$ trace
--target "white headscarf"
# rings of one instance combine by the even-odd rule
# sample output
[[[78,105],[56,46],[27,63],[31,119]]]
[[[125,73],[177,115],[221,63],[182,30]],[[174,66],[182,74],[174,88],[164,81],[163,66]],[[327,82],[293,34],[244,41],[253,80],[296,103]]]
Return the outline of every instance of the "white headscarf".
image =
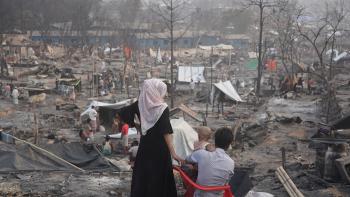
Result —
[[[157,122],[163,113],[164,111],[168,106],[164,101],[164,98],[167,92],[167,87],[165,83],[158,79],[149,79],[144,81],[142,90],[141,91],[138,102],[138,106],[140,111],[141,126],[141,130],[143,135],[146,135],[148,130],[154,126]]]

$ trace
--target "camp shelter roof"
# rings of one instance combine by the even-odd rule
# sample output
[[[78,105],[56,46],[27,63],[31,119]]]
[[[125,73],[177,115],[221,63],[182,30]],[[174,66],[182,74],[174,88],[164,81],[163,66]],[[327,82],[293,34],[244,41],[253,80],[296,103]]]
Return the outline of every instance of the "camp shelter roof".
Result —
[[[16,146],[12,144],[8,144],[0,142],[0,172],[17,171],[35,171],[39,170],[42,171],[70,171],[75,169],[68,165],[58,161],[38,150],[30,146],[25,144]],[[110,168],[110,164],[103,159],[99,154],[99,153],[94,150],[85,151],[83,145],[78,142],[72,143],[60,144],[53,144],[41,146],[44,149],[81,168],[87,170],[103,169]]]
[[[119,114],[122,119],[130,126],[135,126],[134,117],[132,113],[130,113],[130,108],[136,101],[135,97],[134,99],[128,99],[120,102],[114,103],[107,103],[95,101],[92,102],[86,110],[82,113],[81,114],[81,120],[83,121],[87,119],[92,106],[94,106],[98,107],[99,116],[100,122],[104,123],[102,125],[109,128],[112,124],[115,116],[117,114]]]
[[[227,40],[250,40],[250,37],[248,35],[244,34],[227,34],[229,35],[224,35],[223,38]]]
[[[222,50],[232,50],[234,49],[232,45],[220,44],[216,45],[208,46],[200,45],[197,47],[203,50],[219,49]]]
[[[129,105],[135,102],[136,100],[134,97],[133,99],[129,99],[115,103],[108,103],[96,101],[92,101],[88,107],[85,111],[81,113],[81,116],[88,115],[89,111],[90,111],[92,106],[99,107],[101,107],[113,109],[120,109]]]
[[[219,83],[215,83],[214,86],[215,87],[225,94],[226,95],[233,100],[241,102],[243,101],[240,97],[230,81],[221,82],[221,80]]]

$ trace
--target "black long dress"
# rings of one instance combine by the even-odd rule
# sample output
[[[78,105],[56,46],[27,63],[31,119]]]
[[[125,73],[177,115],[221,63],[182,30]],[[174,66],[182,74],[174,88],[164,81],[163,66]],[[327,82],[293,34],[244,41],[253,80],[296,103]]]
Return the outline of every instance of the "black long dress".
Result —
[[[169,110],[167,107],[161,117],[153,127],[147,131],[147,134],[141,137],[141,138],[133,172],[131,190],[131,197],[176,197],[177,195],[175,182],[172,167],[171,156],[163,135],[173,133],[169,118]]]

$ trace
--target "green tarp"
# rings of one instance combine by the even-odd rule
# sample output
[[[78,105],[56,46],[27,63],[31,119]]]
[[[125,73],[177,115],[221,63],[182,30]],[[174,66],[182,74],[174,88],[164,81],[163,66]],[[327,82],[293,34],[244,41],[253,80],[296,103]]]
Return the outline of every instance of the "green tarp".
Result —
[[[258,64],[258,60],[255,58],[251,58],[253,59],[249,59],[245,66],[246,66],[246,68],[253,70],[255,70],[256,69]]]

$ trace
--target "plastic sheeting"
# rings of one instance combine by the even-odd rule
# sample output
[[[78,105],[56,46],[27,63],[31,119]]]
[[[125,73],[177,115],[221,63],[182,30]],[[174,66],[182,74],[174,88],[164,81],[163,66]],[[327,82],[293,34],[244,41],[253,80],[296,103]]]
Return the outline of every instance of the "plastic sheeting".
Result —
[[[224,82],[215,83],[214,86],[214,87],[218,89],[222,92],[227,96],[233,100],[240,102],[244,101],[240,98],[240,97],[230,81],[226,81]]]
[[[198,135],[196,131],[182,118],[178,119],[173,119],[170,121],[173,129],[173,142],[175,151],[179,157],[184,158],[192,153],[194,149],[194,142],[198,140]],[[174,165],[175,164],[177,162],[173,161]]]
[[[135,99],[128,99],[123,101],[115,103],[107,103],[96,101],[92,101],[92,102],[89,106],[84,112],[82,112],[80,116],[88,115],[89,111],[91,110],[91,106],[100,107],[107,107],[113,109],[120,109],[133,103],[137,100]]]
[[[43,171],[51,171],[56,170],[60,171],[71,170],[76,170],[68,165],[51,158],[51,157],[32,147],[28,145],[21,145],[17,147],[13,145],[2,143],[0,141],[0,172],[17,171],[34,171],[38,170]],[[109,163],[108,163],[93,149],[88,151],[84,150],[83,145],[77,142],[76,143],[58,144],[54,144],[41,146],[46,150],[79,167],[86,170],[101,169],[105,169],[111,167]]]
[[[261,192],[249,191],[247,195],[244,197],[274,197],[274,195],[270,194],[271,193]]]
[[[342,118],[338,120],[331,123],[330,126],[334,129],[338,130],[339,129],[350,129],[350,113],[347,114]]]
[[[197,67],[189,66],[179,66],[178,69],[178,81],[183,82],[191,82],[191,78],[194,82],[198,82],[199,79],[201,81],[199,82],[205,83],[206,81],[204,77],[204,72],[205,68],[202,66],[195,66]]]
[[[257,69],[258,61],[258,59],[256,58],[252,58],[248,60],[248,61],[245,65],[246,68],[250,70],[254,70]]]

